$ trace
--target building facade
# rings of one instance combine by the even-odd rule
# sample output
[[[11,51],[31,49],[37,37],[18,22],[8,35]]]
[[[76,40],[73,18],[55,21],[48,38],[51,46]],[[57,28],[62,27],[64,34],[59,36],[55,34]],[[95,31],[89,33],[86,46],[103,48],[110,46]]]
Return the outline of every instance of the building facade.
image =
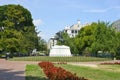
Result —
[[[86,24],[82,25],[80,22],[80,20],[78,20],[77,23],[71,26],[68,26],[64,28],[66,29],[62,30],[67,33],[71,38],[76,36],[77,35],[78,35],[80,29],[85,26],[90,24]]]

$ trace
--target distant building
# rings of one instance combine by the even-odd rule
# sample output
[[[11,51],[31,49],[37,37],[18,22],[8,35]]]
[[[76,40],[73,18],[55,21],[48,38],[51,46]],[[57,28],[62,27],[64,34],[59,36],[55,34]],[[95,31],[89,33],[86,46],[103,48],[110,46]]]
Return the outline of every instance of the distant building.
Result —
[[[120,20],[116,20],[118,21],[113,22],[112,27],[118,31],[120,31]]]
[[[65,29],[63,31],[67,33],[71,38],[76,36],[77,35],[78,35],[80,29],[85,26],[90,24],[81,25],[80,20],[77,20],[79,21],[75,24],[74,25],[65,27]]]

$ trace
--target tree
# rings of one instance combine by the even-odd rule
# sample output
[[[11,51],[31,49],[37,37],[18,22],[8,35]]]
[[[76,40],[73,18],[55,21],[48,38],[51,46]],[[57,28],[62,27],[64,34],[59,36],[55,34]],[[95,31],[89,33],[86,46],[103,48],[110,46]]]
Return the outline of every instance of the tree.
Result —
[[[91,55],[96,56],[98,55],[98,51],[102,51],[104,54],[107,53],[116,54],[116,53],[118,46],[118,40],[116,36],[116,32],[112,27],[111,29],[111,25],[108,23],[106,23],[102,21],[98,21],[96,24],[95,22],[90,25],[83,27],[79,32],[79,33],[75,39],[75,45],[77,48],[79,52],[79,54],[87,55]]]
[[[55,39],[59,40],[58,41],[57,44],[60,45],[68,45],[68,41],[70,38],[67,33],[66,33],[62,31],[58,31],[60,32],[56,33]]]
[[[115,30],[111,28],[111,25],[109,23],[101,22],[98,21],[97,27],[95,31],[95,42],[99,45],[96,47],[95,48],[99,49],[96,51],[100,50],[98,51],[103,51],[103,53],[107,52],[115,54],[116,52],[116,50],[117,46],[115,46],[116,44],[115,40],[116,36]]]
[[[87,52],[87,55],[91,53],[91,46],[92,44],[95,40],[95,38],[93,34],[94,34],[95,30],[97,24],[95,23],[90,24],[92,25],[88,25],[84,27],[80,30],[78,35],[76,36],[75,40],[75,44],[79,52],[78,53],[78,54],[82,54]]]
[[[40,38],[39,41],[39,45],[38,43],[39,47],[39,51],[47,51],[47,44],[45,40]]]
[[[3,26],[4,30],[0,31],[0,47],[2,51],[4,51],[14,53],[14,52],[21,53],[28,53],[29,51],[35,49],[33,48],[38,48],[38,38],[36,30],[35,32],[35,27],[32,21],[32,17],[30,12],[26,9],[23,7],[19,5],[3,5],[5,6],[0,6],[0,25],[1,29]]]

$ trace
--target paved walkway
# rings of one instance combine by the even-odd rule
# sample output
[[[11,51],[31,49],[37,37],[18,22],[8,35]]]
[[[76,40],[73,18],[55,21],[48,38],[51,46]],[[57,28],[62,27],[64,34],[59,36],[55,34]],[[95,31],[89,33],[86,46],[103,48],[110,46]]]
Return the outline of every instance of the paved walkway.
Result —
[[[7,61],[3,59],[0,59],[0,80],[25,80],[25,68],[26,64],[36,64],[39,62],[27,62],[23,61],[25,62],[15,61]]]

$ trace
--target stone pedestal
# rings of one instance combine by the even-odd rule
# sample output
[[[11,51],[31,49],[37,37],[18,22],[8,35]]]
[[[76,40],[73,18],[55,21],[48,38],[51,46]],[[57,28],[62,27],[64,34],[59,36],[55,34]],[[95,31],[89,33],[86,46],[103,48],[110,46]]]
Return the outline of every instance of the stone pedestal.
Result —
[[[54,46],[50,49],[50,51],[49,56],[52,57],[68,57],[72,56],[70,50],[71,49],[67,46],[61,45],[56,45]]]

